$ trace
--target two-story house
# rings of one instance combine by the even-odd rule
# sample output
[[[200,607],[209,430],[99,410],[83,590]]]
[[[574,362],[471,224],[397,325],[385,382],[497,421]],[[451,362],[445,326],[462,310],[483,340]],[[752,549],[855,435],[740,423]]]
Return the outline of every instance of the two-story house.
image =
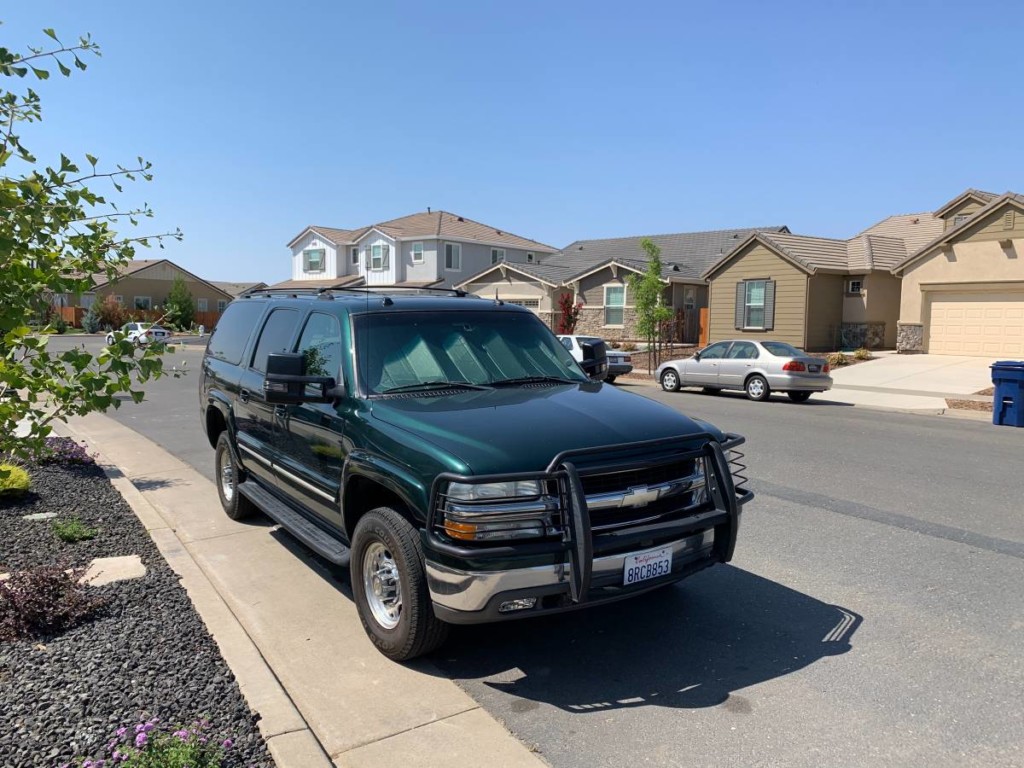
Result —
[[[273,288],[368,286],[449,287],[490,265],[505,262],[529,264],[555,252],[555,248],[452,213],[429,210],[355,229],[343,229],[315,226],[307,227],[288,244],[292,254],[291,279],[277,284]]]

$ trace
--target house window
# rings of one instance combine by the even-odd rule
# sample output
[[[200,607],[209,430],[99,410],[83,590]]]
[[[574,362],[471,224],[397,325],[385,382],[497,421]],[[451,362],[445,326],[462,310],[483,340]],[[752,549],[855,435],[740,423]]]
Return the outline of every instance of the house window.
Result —
[[[605,286],[604,291],[605,320],[604,326],[623,326],[624,315],[625,286]]]
[[[351,264],[357,266],[358,266],[359,262],[359,251],[358,247],[352,247],[350,252],[351,256]]]
[[[371,245],[370,269],[374,271],[381,271],[389,268],[389,256],[390,246],[387,244],[378,244]]]
[[[461,244],[457,243],[445,243],[445,269],[451,271],[461,271]]]
[[[862,291],[863,283],[861,278],[853,278],[847,281],[847,288],[846,293],[852,295],[860,295]]]
[[[535,259],[535,254],[532,252],[527,252],[526,257],[527,264],[528,263],[534,263]]]
[[[755,328],[759,329],[765,327],[765,287],[767,281],[762,280],[746,281],[745,286],[744,319],[743,324],[745,328]]]
[[[696,289],[692,286],[684,286],[683,305],[683,310],[690,311],[696,308]]]
[[[961,214],[956,214],[953,219],[952,227],[956,227],[971,218],[973,214],[965,213]]]
[[[321,248],[303,250],[304,272],[319,272],[324,271],[325,253],[325,249]]]
[[[412,262],[415,264],[423,263],[424,258],[423,253],[423,242],[413,242],[411,248]]]
[[[491,264],[495,264],[501,261],[505,261],[506,255],[505,249],[501,248],[491,248]]]
[[[208,312],[208,299],[204,298],[197,298],[197,312]]]
[[[227,301],[222,299],[217,301],[217,311],[222,313],[225,309],[227,305]]]
[[[134,296],[134,308],[138,310],[150,310],[152,307],[152,301],[150,296]]]

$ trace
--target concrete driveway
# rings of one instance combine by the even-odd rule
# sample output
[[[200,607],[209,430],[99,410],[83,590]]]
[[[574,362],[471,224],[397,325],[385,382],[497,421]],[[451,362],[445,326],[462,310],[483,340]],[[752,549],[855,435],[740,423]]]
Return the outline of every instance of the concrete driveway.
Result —
[[[945,398],[969,396],[991,386],[991,364],[996,360],[987,358],[939,355],[899,355],[893,352],[880,352],[876,360],[852,366],[834,369],[832,373],[834,388],[820,396],[822,400],[904,410],[924,410],[941,412],[947,408]]]

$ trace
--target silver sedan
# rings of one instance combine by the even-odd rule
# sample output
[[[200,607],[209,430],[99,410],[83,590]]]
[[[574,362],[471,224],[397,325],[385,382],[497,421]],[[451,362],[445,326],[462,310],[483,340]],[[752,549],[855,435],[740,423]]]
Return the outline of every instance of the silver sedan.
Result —
[[[676,391],[683,387],[702,387],[706,391],[715,392],[725,389],[745,391],[750,400],[760,401],[767,399],[773,391],[785,392],[793,402],[806,402],[812,393],[826,391],[833,386],[828,361],[810,356],[785,342],[773,341],[730,340],[713,343],[690,358],[667,361],[657,368],[656,377],[665,391]]]

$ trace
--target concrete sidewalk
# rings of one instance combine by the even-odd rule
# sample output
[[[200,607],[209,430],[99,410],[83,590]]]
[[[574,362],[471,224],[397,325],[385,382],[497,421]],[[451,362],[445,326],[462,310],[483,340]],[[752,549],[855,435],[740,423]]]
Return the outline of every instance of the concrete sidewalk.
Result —
[[[545,764],[426,660],[402,666],[385,658],[370,643],[361,627],[349,590],[288,535],[262,517],[246,523],[231,521],[221,510],[215,486],[197,472],[134,431],[96,413],[59,430],[90,444],[185,586],[238,682],[245,698],[261,717],[260,729],[279,768],[358,768],[376,766],[475,768],[482,765],[539,768]]]

